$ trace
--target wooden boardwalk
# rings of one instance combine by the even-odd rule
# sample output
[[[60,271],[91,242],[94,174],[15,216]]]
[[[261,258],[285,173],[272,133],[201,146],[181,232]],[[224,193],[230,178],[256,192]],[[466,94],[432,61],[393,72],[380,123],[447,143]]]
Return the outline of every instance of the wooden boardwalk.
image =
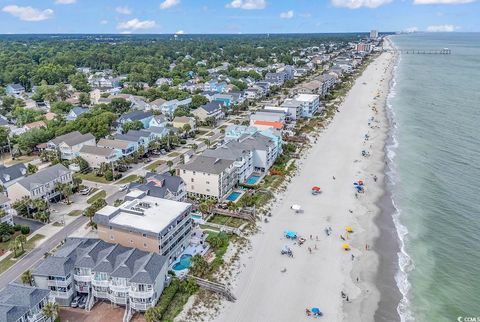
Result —
[[[228,301],[235,302],[236,298],[225,285],[218,283],[210,281],[191,275],[187,275],[187,277],[193,278],[196,282],[199,287],[216,293],[221,295],[225,297]]]

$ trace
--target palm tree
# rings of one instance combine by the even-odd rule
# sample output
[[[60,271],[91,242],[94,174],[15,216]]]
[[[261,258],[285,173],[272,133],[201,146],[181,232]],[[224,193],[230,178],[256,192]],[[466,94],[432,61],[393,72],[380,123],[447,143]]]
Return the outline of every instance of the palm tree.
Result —
[[[26,271],[22,273],[21,278],[22,283],[25,284],[29,284],[27,285],[33,286],[33,281],[34,283],[33,277],[30,270],[26,270]]]
[[[52,321],[53,320],[58,316],[59,311],[59,307],[57,303],[55,302],[49,302],[42,308],[42,312],[44,316],[48,319],[49,317]]]
[[[205,139],[204,142],[209,149],[211,145],[211,141],[207,139]]]
[[[186,136],[187,135],[189,135],[187,134],[191,131],[191,127],[190,124],[184,124],[183,128],[182,128]]]
[[[200,255],[198,254],[192,257],[192,274],[199,277],[203,277],[208,273],[209,269],[209,265],[208,262]]]
[[[17,256],[17,250],[19,249],[18,244],[19,243],[15,240],[12,240],[9,245],[9,250],[13,252],[14,254],[15,259]]]
[[[198,148],[198,145],[194,143],[194,144],[191,145],[191,149],[192,148],[195,153]]]
[[[22,251],[23,254],[24,251],[24,244],[25,244],[27,240],[26,241],[26,236],[22,234],[18,236],[17,235],[16,240],[20,247]]]
[[[169,168],[169,171],[171,171],[171,167],[173,166],[173,161],[169,160],[170,161],[166,161],[168,162],[166,163]]]

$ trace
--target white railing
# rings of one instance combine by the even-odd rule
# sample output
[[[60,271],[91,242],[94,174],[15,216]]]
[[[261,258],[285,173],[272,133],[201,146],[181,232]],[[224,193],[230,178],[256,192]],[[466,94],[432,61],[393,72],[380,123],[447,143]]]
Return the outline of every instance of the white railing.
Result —
[[[27,318],[28,322],[37,322],[42,321],[44,320],[44,316],[42,312],[41,311],[34,314],[28,316]]]
[[[56,298],[67,298],[72,295],[74,291],[73,288],[65,292],[59,291],[50,291],[50,296],[52,296]]]
[[[154,292],[154,290],[140,291],[135,291],[131,289],[130,289],[128,293],[130,297],[137,298],[149,298],[153,296]]]
[[[116,297],[114,293],[109,293],[108,295],[109,300],[113,303],[121,305],[126,305],[127,301],[127,297],[117,296]]]
[[[72,283],[73,279],[73,278],[71,275],[68,279],[64,280],[47,280],[47,286],[51,286],[66,287]]]
[[[73,275],[75,280],[75,281],[84,282],[91,282],[92,280],[92,275]]]
[[[93,286],[105,287],[109,287],[110,285],[110,281],[108,280],[98,280],[92,279],[91,281]]]
[[[146,303],[130,302],[130,304],[131,308],[132,308],[139,311],[145,311],[149,308],[154,306],[154,303],[152,302]]]
[[[130,287],[129,285],[116,285],[111,283],[109,286],[111,291],[118,292],[128,292],[128,291]]]
[[[108,292],[104,291],[98,291],[94,289],[92,291],[92,295],[98,298],[102,298],[107,299],[109,298],[109,296]]]

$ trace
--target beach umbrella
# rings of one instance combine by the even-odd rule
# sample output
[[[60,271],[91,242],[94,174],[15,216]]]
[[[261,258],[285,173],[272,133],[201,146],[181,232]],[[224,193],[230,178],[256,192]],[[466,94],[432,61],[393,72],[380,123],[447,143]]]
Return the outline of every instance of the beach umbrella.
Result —
[[[350,250],[350,248],[349,244],[345,243],[342,245],[342,248],[346,251]]]
[[[359,180],[358,183],[359,185],[363,185],[364,184],[362,180]]]
[[[312,313],[316,314],[320,313],[320,312],[319,308],[315,307],[314,306],[311,310]]]
[[[316,186],[314,186],[313,185],[312,190],[316,191],[320,191],[321,190],[320,187]]]
[[[296,204],[295,204],[291,206],[291,210],[292,209],[297,211],[301,209],[301,206]]]
[[[347,226],[345,229],[346,231],[350,233],[354,231],[353,230],[351,226]]]
[[[356,182],[354,182],[353,185],[356,186],[359,184]]]

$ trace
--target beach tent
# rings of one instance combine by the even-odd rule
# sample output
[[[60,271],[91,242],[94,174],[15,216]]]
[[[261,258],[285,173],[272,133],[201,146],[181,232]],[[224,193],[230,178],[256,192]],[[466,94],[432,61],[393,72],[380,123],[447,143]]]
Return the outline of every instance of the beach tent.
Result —
[[[296,211],[300,211],[301,210],[301,206],[296,204],[295,204],[291,206],[291,210],[292,209]]]
[[[349,244],[345,243],[342,245],[342,248],[346,251],[350,250],[350,248]]]
[[[284,233],[284,235],[288,238],[294,239],[297,238],[297,233],[293,231],[287,230],[285,230]]]
[[[345,229],[347,232],[352,233],[353,231],[352,227],[351,226],[347,226]]]
[[[313,185],[312,190],[316,191],[320,191],[321,190],[320,187],[316,186],[314,186]]]

